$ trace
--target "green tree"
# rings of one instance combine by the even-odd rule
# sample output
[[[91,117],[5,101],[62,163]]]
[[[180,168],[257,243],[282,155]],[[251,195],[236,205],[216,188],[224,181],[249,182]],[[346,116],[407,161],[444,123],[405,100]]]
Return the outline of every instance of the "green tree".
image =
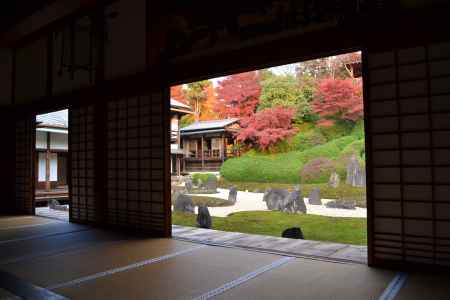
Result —
[[[194,112],[194,120],[199,122],[202,109],[202,106],[206,101],[208,97],[207,89],[212,83],[208,80],[202,80],[204,81],[199,81],[187,84],[187,88],[185,92],[185,95],[189,102],[191,107]]]
[[[294,118],[295,122],[302,122],[305,116],[311,113],[309,102],[311,97],[305,97],[305,95],[300,88],[296,78],[291,75],[279,75],[277,76],[269,76],[261,83],[262,89],[258,110],[280,106],[287,108],[294,109],[296,113]]]

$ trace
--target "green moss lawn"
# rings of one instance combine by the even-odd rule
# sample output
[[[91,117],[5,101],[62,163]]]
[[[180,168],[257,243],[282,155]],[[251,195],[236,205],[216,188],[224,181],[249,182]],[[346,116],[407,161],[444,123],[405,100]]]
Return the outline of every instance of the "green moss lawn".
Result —
[[[251,211],[235,213],[227,217],[213,217],[213,229],[224,231],[266,235],[280,237],[283,230],[290,227],[298,226],[302,228],[305,238],[309,240],[324,241],[358,245],[367,245],[366,223],[366,219],[356,218],[336,218],[312,215],[290,214],[281,212],[267,211]],[[172,218],[173,225],[189,226],[196,227],[196,215],[192,214],[173,213]]]

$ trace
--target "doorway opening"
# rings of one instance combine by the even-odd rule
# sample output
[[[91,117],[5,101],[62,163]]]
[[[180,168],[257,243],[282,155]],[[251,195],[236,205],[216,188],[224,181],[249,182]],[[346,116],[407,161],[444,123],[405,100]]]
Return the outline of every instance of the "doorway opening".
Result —
[[[281,251],[280,241],[271,237],[309,240],[307,244],[297,243],[297,254],[353,260],[366,263],[367,259],[367,229],[364,119],[361,51],[343,54],[200,81],[171,87],[171,104],[172,220],[174,237],[205,241],[225,241],[230,244]],[[221,231],[209,234],[198,227]],[[246,238],[247,233],[261,236]],[[238,233],[233,236],[226,232]]]
[[[69,207],[70,203],[69,196],[69,149],[68,140],[69,130],[68,109],[36,115],[36,126],[35,165],[35,193],[34,198],[36,215],[68,221],[69,217]]]

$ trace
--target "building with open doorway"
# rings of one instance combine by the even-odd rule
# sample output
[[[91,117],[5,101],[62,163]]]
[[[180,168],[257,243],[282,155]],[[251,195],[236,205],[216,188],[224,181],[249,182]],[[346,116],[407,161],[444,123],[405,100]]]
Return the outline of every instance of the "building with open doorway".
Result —
[[[204,2],[132,0],[37,1],[1,1],[0,42],[0,125],[2,129],[2,155],[0,159],[0,298],[49,299],[449,299],[450,233],[450,42],[448,32],[449,2],[442,0],[377,0],[321,1],[297,0],[231,1],[214,4]],[[338,245],[271,237],[250,246],[255,237],[172,226],[171,179],[171,120],[170,87],[247,71],[342,54],[361,50],[363,87],[367,216],[367,263],[335,256]],[[35,216],[35,190],[39,164],[36,160],[36,116],[69,107],[68,170],[68,223]],[[206,145],[213,156],[221,146]],[[277,244],[277,251],[268,251],[266,244]],[[192,240],[198,234],[206,236],[201,243]],[[314,249],[297,256],[296,249]]]
[[[223,163],[227,158],[231,158],[238,155],[238,151],[236,147],[236,139],[235,135],[239,130],[239,120],[235,118],[224,119],[205,121],[199,121],[181,128],[180,133],[183,149],[185,153],[184,165],[187,172],[198,171],[218,171]]]
[[[182,116],[188,115],[193,113],[189,105],[185,104],[181,102],[171,98],[170,101],[170,129],[171,133],[170,137],[171,141],[170,148],[171,154],[170,158],[171,164],[171,173],[177,176],[181,176],[181,173],[185,171],[185,153],[182,147],[180,131],[180,120]]]
[[[36,187],[35,202],[44,202],[50,199],[58,199],[67,200],[68,196],[68,112],[69,111],[65,110],[39,115],[36,118],[36,168],[35,166]]]

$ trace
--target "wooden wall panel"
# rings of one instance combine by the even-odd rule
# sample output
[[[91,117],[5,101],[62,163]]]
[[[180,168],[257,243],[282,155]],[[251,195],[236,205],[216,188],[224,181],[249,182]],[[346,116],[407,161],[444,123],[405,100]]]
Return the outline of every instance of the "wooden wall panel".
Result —
[[[1,65],[0,72],[0,106],[8,105],[12,104],[12,76],[13,57],[13,53],[11,49],[0,49],[0,67]]]
[[[167,236],[169,231],[170,221],[165,200],[164,182],[166,175],[165,165],[166,145],[164,141],[167,134],[164,130],[166,127],[163,122],[164,111],[163,106],[163,95],[159,93],[151,93],[153,94],[127,98],[108,103],[107,113],[107,221],[109,225]]]
[[[369,177],[368,197],[371,202],[370,253],[371,264],[414,263],[422,263],[432,265],[450,265],[450,160],[450,68],[450,43],[445,44],[428,44],[410,48],[402,48],[381,52],[368,50],[366,54],[365,91],[368,122],[367,132]]]
[[[34,118],[28,118],[16,122],[15,127],[15,174],[14,203],[11,208],[13,213],[20,214],[34,214],[34,175],[33,173],[35,137],[34,132]]]
[[[47,95],[47,39],[45,37],[17,49],[16,55],[15,102],[17,103],[28,103],[36,99],[41,99]]]
[[[94,139],[94,106],[82,106],[84,107],[72,108],[69,111],[69,121],[70,135],[69,139],[70,159],[70,172],[71,176],[70,183],[70,197],[71,201],[70,212],[70,221],[84,223],[95,223],[97,220],[98,212],[96,211],[95,176],[95,167],[94,152],[95,148]]]

